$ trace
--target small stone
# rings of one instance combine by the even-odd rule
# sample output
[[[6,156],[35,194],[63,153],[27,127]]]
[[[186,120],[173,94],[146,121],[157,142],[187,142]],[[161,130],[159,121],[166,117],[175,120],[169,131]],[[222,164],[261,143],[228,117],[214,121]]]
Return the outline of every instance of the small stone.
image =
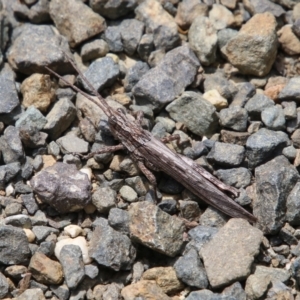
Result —
[[[63,270],[65,280],[68,287],[68,288],[72,289],[76,288],[81,281],[82,281],[85,274],[84,264],[82,258],[82,253],[80,247],[76,245],[68,244],[70,245],[66,245],[61,249],[60,256],[60,260]]]
[[[245,155],[245,151],[244,147],[237,145],[216,142],[207,157],[208,159],[221,166],[229,167],[233,167],[238,166],[242,163],[243,160]]]
[[[50,288],[53,293],[61,300],[65,300],[69,299],[70,293],[70,292],[66,284],[62,284],[64,285],[58,285],[60,286],[55,285],[51,285]]]
[[[180,219],[174,218],[161,210],[154,205],[148,202],[138,202],[131,204],[129,210],[130,220],[130,224],[129,226],[131,235],[134,240],[156,251],[172,257],[179,253],[183,243],[182,236],[185,229],[184,224]]]
[[[17,227],[26,228],[30,229],[32,226],[30,219],[28,216],[20,214],[12,216],[10,216],[5,218],[5,224],[7,225],[11,225]]]
[[[241,145],[239,146],[245,146],[248,138],[249,138],[250,134],[251,133],[245,132],[237,132],[225,130],[221,130],[221,141],[225,143]]]
[[[0,95],[1,99],[0,108],[0,114],[8,114],[12,112],[19,104],[19,100],[17,92],[16,85],[14,81],[9,79],[2,75],[0,75],[0,89],[1,93]]]
[[[143,62],[138,61],[138,62],[133,65],[128,71],[124,80],[124,84],[125,90],[126,92],[130,92],[134,86],[134,85],[138,83],[142,76],[148,72],[149,68],[148,64]]]
[[[124,185],[119,191],[122,198],[126,201],[132,203],[132,202],[136,202],[138,200],[138,196],[136,192],[130,187],[126,185]]]
[[[179,200],[179,205],[180,217],[192,222],[193,221],[198,221],[201,214],[201,211],[197,202],[190,200]]]
[[[173,267],[156,267],[147,270],[143,273],[142,280],[154,280],[159,287],[162,288],[163,292],[167,294],[173,294],[183,289],[184,285],[180,282],[176,275],[176,273]]]
[[[261,231],[250,226],[248,222],[242,219],[231,219],[218,232],[212,239],[202,247],[201,252],[204,262],[205,269],[210,283],[213,288],[218,288],[243,279],[247,278],[251,271],[251,267],[254,260],[254,256],[258,254],[263,235]]]
[[[295,77],[290,79],[289,79],[288,83],[287,83],[278,96],[278,98],[280,101],[285,100],[293,100],[297,102],[300,101],[300,90],[299,85],[300,81],[300,77]]]
[[[271,286],[271,278],[263,274],[261,275],[250,275],[247,279],[245,289],[246,293],[250,300],[251,299],[258,299],[263,298],[268,290]]]
[[[284,269],[274,268],[263,266],[256,265],[254,274],[255,276],[259,276],[270,277],[272,282],[273,281],[278,280],[284,283],[287,283],[290,277],[291,276],[289,271]]]
[[[72,244],[73,245],[79,246],[81,250],[83,258],[83,262],[86,264],[88,264],[92,261],[88,254],[88,249],[87,242],[84,237],[80,236],[73,239],[69,238],[66,238],[61,240],[56,243],[54,252],[56,257],[56,258],[60,260],[60,253],[62,248],[66,245]]]
[[[189,44],[191,48],[196,54],[201,64],[205,65],[209,65],[213,63],[216,59],[217,41],[218,40],[217,35],[217,31],[210,19],[204,16],[197,16],[192,23],[188,34],[189,40]]]
[[[296,158],[297,154],[297,150],[293,147],[295,146],[287,146],[289,147],[285,147],[282,152],[282,154],[286,157],[291,161],[292,161]]]
[[[109,187],[102,187],[104,188],[99,188],[93,193],[92,198],[92,202],[100,213],[107,213],[109,212],[111,208],[115,207],[116,203],[116,198],[117,194],[114,190]]]
[[[222,109],[227,107],[228,105],[228,103],[226,99],[220,95],[218,91],[216,90],[212,90],[208,91],[203,94],[203,98],[210,102],[211,104],[215,106],[218,111],[222,110],[223,111]]]
[[[134,261],[136,255],[136,251],[128,237],[115,230],[109,226],[106,219],[101,218],[101,225],[97,224],[93,233],[90,243],[89,252],[89,256],[94,259],[97,263],[101,265],[112,269],[116,271],[123,270],[130,270]]]
[[[82,228],[80,226],[76,225],[72,225],[74,224],[70,225],[69,225],[64,228],[64,232],[66,232],[71,238],[75,238],[81,234],[82,232]]]
[[[298,38],[294,33],[292,29],[292,24],[288,24],[284,26],[277,32],[278,36],[278,40],[282,47],[283,51],[289,55],[296,55],[300,54],[300,42]]]
[[[227,185],[236,187],[237,189],[242,188],[244,188],[250,185],[251,181],[251,173],[248,169],[241,167],[239,168],[235,168],[229,169],[223,170],[225,169],[219,169],[216,173],[215,175],[222,181]]]
[[[282,7],[282,6],[272,2],[273,1],[265,0],[251,0],[244,3],[247,9],[251,14],[252,15],[259,13],[263,13],[267,11],[274,15],[275,17],[279,17],[283,15],[285,12],[285,11]]]
[[[245,108],[248,112],[250,116],[251,117],[256,119],[260,118],[262,111],[266,109],[266,108],[273,107],[274,105],[274,101],[273,101],[269,98],[266,96],[262,94],[257,94],[248,100],[245,106]]]
[[[270,107],[263,110],[261,114],[261,118],[263,122],[268,129],[275,130],[284,130],[285,128],[285,119],[284,112],[282,108],[277,106],[272,106],[274,107]]]
[[[148,59],[154,47],[153,40],[153,35],[151,34],[144,34],[141,38],[141,39],[138,46],[137,51],[140,57],[143,61],[148,61]]]
[[[38,300],[46,300],[46,299],[43,292],[40,288],[32,288],[25,290],[21,295],[17,296],[16,300],[29,300],[33,299]]]
[[[209,12],[209,20],[213,23],[214,27],[218,30],[224,29],[224,28],[233,26],[235,23],[234,15],[233,15],[231,11],[224,6],[220,4],[213,4],[213,6],[211,10]]]
[[[32,230],[25,228],[23,228],[24,231],[27,237],[29,243],[33,243],[35,241],[36,237],[34,233],[33,234]]]
[[[285,118],[289,120],[297,118],[297,111],[296,102],[292,101],[282,101],[281,104],[283,108],[284,112],[284,114]]]
[[[124,299],[125,300],[130,300],[135,299],[139,297],[145,298],[146,296],[149,300],[150,299],[171,300],[171,298],[167,296],[159,286],[152,280],[142,280],[138,282],[127,286],[122,289],[121,294]]]
[[[135,190],[138,195],[138,196],[142,196],[146,195],[147,191],[147,190],[141,177],[140,176],[136,176],[134,177],[126,178],[125,181],[126,184]]]
[[[52,19],[60,33],[68,38],[71,47],[75,47],[82,42],[104,31],[106,26],[105,19],[98,14],[94,12],[90,7],[86,5],[81,1],[76,0],[75,2],[69,0],[62,2],[55,0],[50,3],[49,7],[49,11]]]
[[[5,208],[5,213],[6,217],[13,216],[11,215],[16,215],[21,213],[23,208],[22,205],[23,204],[17,203],[9,203]]]
[[[81,51],[81,55],[83,62],[94,60],[98,58],[106,56],[106,55],[109,51],[109,49],[108,45],[104,40],[100,39],[96,39],[96,40],[89,42],[86,43],[82,46]]]
[[[242,83],[237,83],[236,86],[238,91],[236,93],[233,97],[233,99],[230,105],[231,106],[237,106],[244,107],[248,100],[255,95],[256,89],[255,91],[255,87],[252,83],[248,82],[240,82]]]
[[[5,276],[1,273],[0,274],[0,297],[1,299],[5,298],[5,297],[8,293],[9,289],[9,285],[8,281]]]
[[[128,212],[118,208],[111,208],[109,212],[108,219],[108,221],[109,225],[117,231],[121,232],[123,234],[129,235],[129,216]]]
[[[200,217],[200,224],[203,226],[220,228],[224,226],[228,220],[229,218],[228,216],[216,209],[210,206],[209,206]]]
[[[205,269],[202,264],[199,257],[198,253],[195,249],[191,249],[177,260],[174,266],[176,273],[177,277],[183,282],[189,286],[190,286],[202,289],[206,288],[208,285],[208,281]]]
[[[54,233],[58,234],[59,230],[58,229],[46,226],[40,226],[36,225],[34,226],[33,226],[32,230],[35,235],[38,242],[44,241],[47,237],[48,236],[52,233]]]
[[[90,193],[91,185],[87,175],[81,172],[77,171],[76,166],[62,163],[57,163],[52,166],[45,169],[36,174],[31,180],[31,185],[34,191],[43,202],[47,203],[53,207],[58,211],[62,213],[73,211],[81,209],[90,202],[91,197]]]
[[[224,109],[221,110],[219,115],[220,121],[220,125],[237,131],[245,131],[247,128],[248,117],[248,113],[246,109],[236,106],[231,106],[230,108]]]
[[[65,154],[72,153],[79,153],[83,154],[88,152],[89,148],[89,143],[84,140],[74,135],[68,134],[56,140],[56,142],[60,147],[61,152]]]

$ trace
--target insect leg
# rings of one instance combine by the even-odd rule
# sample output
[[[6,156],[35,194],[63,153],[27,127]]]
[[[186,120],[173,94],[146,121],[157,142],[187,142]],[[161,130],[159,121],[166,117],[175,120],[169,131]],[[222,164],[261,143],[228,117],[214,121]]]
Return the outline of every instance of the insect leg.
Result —
[[[174,140],[177,140],[177,144],[180,140],[180,138],[179,134],[174,134],[176,135],[171,135],[164,138],[160,139],[162,143],[166,143]]]
[[[114,146],[107,146],[103,147],[100,149],[94,152],[92,152],[87,155],[82,155],[78,153],[74,153],[74,155],[78,155],[79,156],[83,159],[86,160],[94,156],[95,155],[103,153],[114,152],[119,150],[123,150],[126,148],[121,144]]]

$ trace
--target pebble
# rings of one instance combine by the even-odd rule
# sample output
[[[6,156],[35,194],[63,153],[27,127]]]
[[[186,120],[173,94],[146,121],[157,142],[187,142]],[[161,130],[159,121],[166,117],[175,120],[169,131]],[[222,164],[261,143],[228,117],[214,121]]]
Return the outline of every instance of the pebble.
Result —
[[[220,95],[218,91],[216,90],[211,90],[209,91],[208,91],[203,94],[203,98],[205,99],[215,106],[218,111],[222,109],[227,107],[228,105],[228,103],[226,99]]]
[[[70,225],[69,225],[64,228],[64,230],[71,238],[75,238],[81,234],[82,234],[82,228],[80,226],[76,225],[72,225],[74,224]]]
[[[262,121],[267,128],[275,131],[278,130],[284,130],[285,128],[285,122],[286,124],[284,112],[282,108],[278,106],[274,106],[265,109],[262,111],[261,116]]]
[[[19,100],[16,87],[16,83],[12,80],[9,79],[2,75],[0,75],[0,82],[1,96],[2,100],[0,106],[0,114],[8,114],[12,112],[19,104]]]
[[[237,131],[242,131],[240,132],[246,131],[247,127],[248,119],[248,113],[246,109],[241,107],[235,106],[230,106],[229,108],[223,109],[221,110],[219,115],[220,121],[220,125],[227,128]]]

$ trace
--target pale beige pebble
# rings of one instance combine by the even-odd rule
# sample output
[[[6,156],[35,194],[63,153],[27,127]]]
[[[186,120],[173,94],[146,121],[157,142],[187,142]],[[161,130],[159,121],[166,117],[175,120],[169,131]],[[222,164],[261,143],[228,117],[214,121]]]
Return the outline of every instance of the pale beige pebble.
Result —
[[[125,93],[123,94],[115,94],[111,96],[112,99],[123,105],[128,105],[132,103],[132,101],[130,97],[126,94]]]
[[[210,102],[211,104],[215,106],[217,110],[222,110],[220,109],[228,107],[228,103],[226,99],[223,97],[222,97],[218,91],[214,89],[215,90],[210,90],[206,92],[203,94],[203,98]]]
[[[278,84],[280,85],[275,85],[270,87],[267,89],[265,89],[264,94],[265,95],[274,101],[277,101],[278,100],[278,96],[279,94],[285,86],[285,84]]]
[[[122,53],[118,54],[119,61],[120,59],[126,68],[127,69],[129,69],[133,67],[138,61],[138,60],[128,56],[126,54]]]
[[[81,168],[80,171],[81,172],[87,175],[90,181],[91,181],[92,175],[92,170],[89,168],[84,167],[86,168]]]
[[[175,269],[172,267],[156,267],[147,270],[143,273],[142,278],[144,280],[155,280],[156,284],[161,287],[164,293],[169,294],[173,294],[183,289],[185,285],[181,282],[180,282],[176,275]]]
[[[43,161],[43,165],[42,169],[44,169],[50,166],[53,166],[56,162],[55,158],[51,155],[43,155],[42,157]]]
[[[105,56],[108,57],[112,58],[115,63],[118,63],[119,61],[119,59],[118,55],[111,53],[109,53]],[[97,59],[97,61],[99,61],[103,59],[104,58],[101,58]]]
[[[23,228],[23,230],[25,233],[27,237],[29,243],[33,243],[36,237],[34,233],[33,234],[32,230],[25,228]]]
[[[30,288],[26,290],[21,294],[15,298],[10,298],[8,299],[23,300],[46,300],[46,299],[43,292],[40,288]]]
[[[294,6],[292,14],[293,18],[294,22],[295,21],[300,18],[300,3],[298,3]]]
[[[300,41],[297,37],[293,32],[292,29],[292,25],[286,24],[288,25],[283,26],[277,33],[278,34],[279,42],[284,52],[290,55],[295,55],[300,54]]]
[[[7,197],[13,194],[14,192],[14,188],[12,184],[9,184],[5,189],[5,193]]]
[[[82,233],[82,228],[80,226],[71,224],[72,225],[69,225],[64,228],[64,232],[68,234],[70,237],[74,238],[78,236]]]
[[[28,268],[29,272],[33,274],[32,275],[36,281],[40,283],[47,284],[60,284],[63,280],[63,270],[61,265],[59,262],[52,260],[46,256],[46,255],[41,252],[35,252],[35,253],[31,258]]]
[[[122,289],[121,294],[124,299],[125,300],[132,300],[138,298],[140,298],[150,300],[171,300],[155,282],[155,281],[146,280],[142,280],[138,282],[127,286]]]
[[[125,158],[125,156],[121,155],[114,155],[114,156],[110,164],[109,168],[114,171],[119,172],[121,171],[120,165],[121,163]]]
[[[23,81],[21,85],[21,91],[23,98],[22,105],[27,108],[32,105],[38,109],[43,112],[47,111],[47,110],[51,103],[55,100],[55,96],[56,84],[52,82],[49,75],[35,73],[30,76]]]
[[[300,165],[300,149],[297,149],[296,153],[296,157],[295,157],[293,165],[296,167],[299,167]]]
[[[230,9],[234,9],[236,7],[237,1],[238,0],[221,0],[221,4],[225,6]]]
[[[235,21],[235,19],[231,11],[224,6],[219,4],[214,4],[212,8],[209,13],[209,18],[212,23],[217,30],[220,30],[231,26],[234,25]]]
[[[60,240],[56,243],[54,252],[57,259],[59,259],[60,255],[60,252],[64,245],[68,245],[70,244],[79,246],[82,252],[82,255],[84,264],[88,264],[92,262],[92,260],[89,256],[88,253],[88,249],[87,242],[85,238],[81,236],[80,236],[73,239],[71,238],[65,238]]]

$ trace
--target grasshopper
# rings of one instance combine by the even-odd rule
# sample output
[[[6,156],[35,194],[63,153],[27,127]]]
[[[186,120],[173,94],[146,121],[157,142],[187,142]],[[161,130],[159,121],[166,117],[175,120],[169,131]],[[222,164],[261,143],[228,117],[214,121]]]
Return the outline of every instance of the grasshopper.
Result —
[[[142,128],[142,122],[143,116],[142,112],[138,113],[135,120],[130,120],[121,109],[113,110],[82,73],[71,58],[66,55],[69,61],[81,78],[88,86],[93,93],[97,98],[97,100],[76,86],[70,83],[57,73],[47,67],[44,67],[52,74],[68,85],[75,91],[81,94],[99,107],[108,118],[108,125],[111,132],[115,139],[119,140],[120,144],[116,146],[110,146],[104,147],[95,153],[91,153],[84,158],[86,159],[96,154],[121,150],[127,150],[133,160],[149,181],[154,190],[154,195],[156,195],[157,184],[155,176],[150,170],[157,171],[162,171],[181,183],[185,187],[202,200],[229,216],[239,218],[243,218],[251,222],[255,222],[256,218],[238,204],[230,197],[225,193],[227,192],[236,197],[239,195],[239,191],[233,187],[226,185],[188,157],[183,156],[170,150],[165,144],[168,141],[179,139],[179,136],[175,135],[160,140],[156,138],[148,131]]]

